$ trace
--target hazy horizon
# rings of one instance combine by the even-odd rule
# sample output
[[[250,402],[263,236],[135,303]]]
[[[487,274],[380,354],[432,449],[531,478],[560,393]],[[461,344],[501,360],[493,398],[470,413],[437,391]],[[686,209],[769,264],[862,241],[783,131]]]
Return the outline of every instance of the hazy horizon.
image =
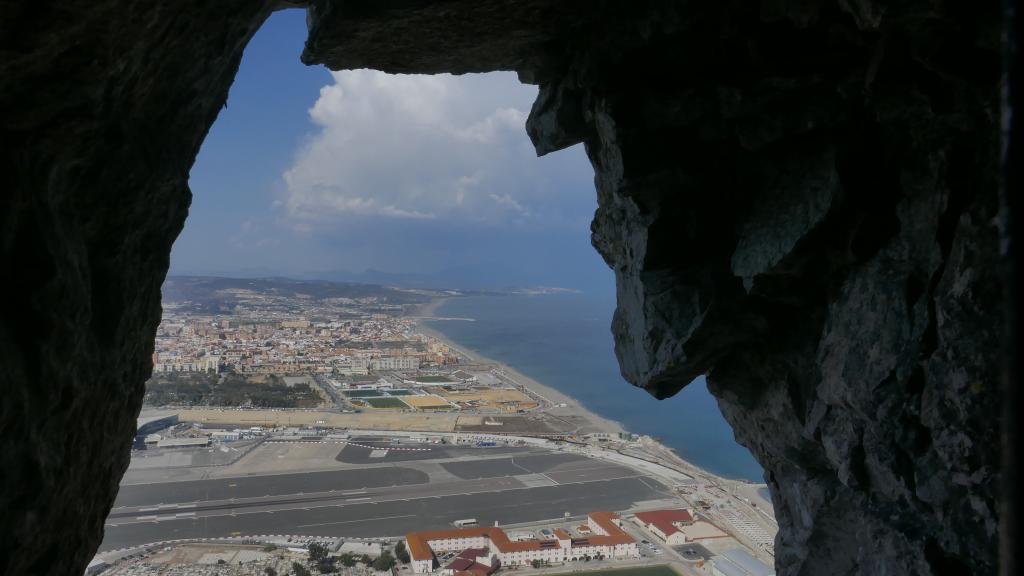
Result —
[[[593,171],[580,145],[538,159],[524,128],[537,88],[519,83],[514,73],[420,76],[387,74],[369,70],[331,72],[322,67],[305,67],[299,60],[306,31],[302,11],[280,11],[270,18],[247,48],[227,103],[206,139],[189,177],[194,199],[183,231],[173,247],[171,275],[271,276],[346,281],[392,277],[413,285],[429,283],[455,288],[493,288],[543,285],[606,292],[614,287],[613,275],[590,244],[589,226],[596,206]]]

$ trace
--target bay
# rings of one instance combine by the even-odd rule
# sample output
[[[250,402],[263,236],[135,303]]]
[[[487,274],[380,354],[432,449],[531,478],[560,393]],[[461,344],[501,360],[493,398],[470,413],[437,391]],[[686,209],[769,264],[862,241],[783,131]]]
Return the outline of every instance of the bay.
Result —
[[[430,321],[430,326],[461,346],[507,364],[523,373],[576,399],[592,412],[620,423],[630,432],[660,437],[664,444],[692,463],[722,477],[763,482],[762,469],[746,448],[736,443],[732,429],[722,416],[715,399],[708,391],[702,376],[671,398],[658,401],[642,390],[629,385],[620,375],[609,326],[615,303],[612,299],[581,293],[557,293],[552,294],[460,297],[447,300],[434,313],[441,317],[471,318],[475,321],[443,320]]]

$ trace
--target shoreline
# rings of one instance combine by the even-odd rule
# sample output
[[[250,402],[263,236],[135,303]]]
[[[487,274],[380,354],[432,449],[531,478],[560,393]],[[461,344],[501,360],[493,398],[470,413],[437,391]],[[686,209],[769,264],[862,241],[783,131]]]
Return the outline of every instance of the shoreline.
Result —
[[[672,459],[674,465],[684,468],[685,473],[711,481],[720,486],[745,485],[751,487],[767,487],[766,482],[742,478],[730,478],[714,473],[683,458],[673,448],[650,436],[632,433],[619,422],[596,414],[576,399],[550,386],[544,384],[526,375],[505,363],[489,358],[454,341],[438,330],[427,325],[432,318],[438,318],[433,321],[445,321],[435,315],[436,310],[453,297],[441,297],[421,306],[415,311],[417,329],[423,334],[437,339],[472,361],[498,365],[516,381],[542,396],[557,403],[565,402],[567,407],[555,409],[577,416],[581,416],[602,431],[613,433],[627,433],[646,438],[656,445],[661,457]],[[760,499],[771,508],[771,501],[762,497]]]
[[[565,408],[552,408],[556,410],[563,410],[584,418],[600,431],[615,434],[628,432],[621,423],[601,416],[588,409],[578,400],[525,374],[504,362],[489,358],[456,342],[438,330],[426,324],[434,313],[449,298],[439,298],[423,306],[417,311],[416,327],[422,334],[436,339],[453,349],[460,355],[475,363],[493,364],[498,366],[515,381],[555,404],[566,404]],[[445,321],[438,318],[433,321]]]

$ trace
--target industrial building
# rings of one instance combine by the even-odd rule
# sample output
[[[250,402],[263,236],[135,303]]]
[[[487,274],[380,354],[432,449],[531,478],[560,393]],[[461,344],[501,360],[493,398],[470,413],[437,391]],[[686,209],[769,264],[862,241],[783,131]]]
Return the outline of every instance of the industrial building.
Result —
[[[639,512],[634,515],[634,521],[668,545],[672,546],[681,545],[686,543],[721,538],[727,538],[728,534],[709,522],[698,519],[692,509],[675,509],[644,512]]]
[[[178,414],[174,412],[168,413],[158,413],[137,417],[137,435],[143,437],[172,426],[178,423]]]
[[[206,431],[211,439],[221,442],[232,442],[240,439],[240,432],[237,430],[210,430]]]
[[[681,509],[661,510],[645,512],[639,512],[634,515],[637,523],[669,545],[677,545],[686,544],[687,538],[680,528],[691,525],[696,521],[692,510]]]
[[[619,516],[612,512],[594,512],[588,515],[588,526],[593,535],[583,538],[574,538],[566,531],[559,529],[553,530],[555,539],[547,540],[512,541],[501,528],[493,527],[479,527],[409,533],[406,538],[414,573],[430,573],[437,567],[436,552],[465,551],[473,550],[473,563],[495,570],[500,565],[514,566],[527,565],[536,560],[553,563],[579,560],[588,557],[623,558],[639,558],[639,550],[635,539],[622,530]],[[451,573],[462,572],[476,573],[484,569],[462,562],[451,568]],[[464,569],[455,569],[465,563]]]
[[[207,437],[200,437],[196,438],[163,438],[157,442],[157,448],[173,449],[178,448],[197,448],[209,446],[211,440]]]

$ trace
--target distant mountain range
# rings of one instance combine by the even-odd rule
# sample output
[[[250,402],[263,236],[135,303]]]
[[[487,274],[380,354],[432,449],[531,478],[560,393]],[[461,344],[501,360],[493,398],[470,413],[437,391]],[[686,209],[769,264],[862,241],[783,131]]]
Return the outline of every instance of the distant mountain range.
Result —
[[[374,284],[347,282],[335,282],[319,280],[302,280],[276,277],[270,278],[232,278],[212,276],[172,276],[167,277],[162,288],[163,300],[169,302],[190,302],[200,309],[213,312],[232,309],[239,300],[252,293],[288,298],[309,298],[318,300],[333,298],[348,298],[353,299],[375,297],[383,304],[415,304],[424,303],[438,297],[460,295],[462,292],[393,287]]]
[[[509,270],[499,272],[475,266],[462,266],[431,273],[418,273],[388,272],[372,269],[356,272],[344,270],[332,270],[312,271],[293,274],[284,274],[267,268],[248,268],[220,271],[213,273],[205,271],[173,271],[168,277],[219,277],[241,279],[275,279],[309,282],[325,282],[385,286],[415,289],[440,290],[453,290],[494,293],[511,293],[565,291],[571,292],[583,287],[600,284],[602,279],[588,279],[581,274],[578,286],[560,287],[558,280],[539,273],[523,274],[519,271]]]

